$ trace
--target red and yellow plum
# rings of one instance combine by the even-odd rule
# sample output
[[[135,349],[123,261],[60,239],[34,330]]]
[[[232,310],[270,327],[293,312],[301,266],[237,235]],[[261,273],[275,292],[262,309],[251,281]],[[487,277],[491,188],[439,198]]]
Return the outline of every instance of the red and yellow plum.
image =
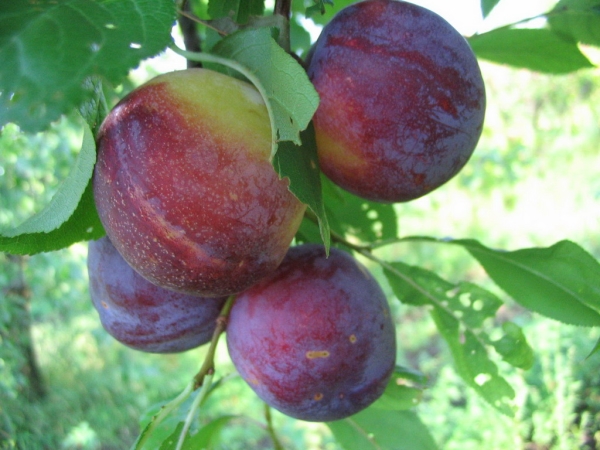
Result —
[[[227,330],[227,344],[232,361],[242,377],[257,394],[268,404],[289,416],[308,421],[333,421],[349,416],[365,408],[381,396],[392,373],[395,363],[396,349],[395,330],[386,299],[379,285],[366,268],[350,255],[333,247],[328,258],[322,246],[313,244],[292,247],[277,270],[238,296],[231,310]]]
[[[288,189],[288,180],[279,178],[270,161],[271,139],[270,123],[266,107],[257,90],[249,84],[216,72],[204,69],[188,69],[160,75],[136,89],[119,102],[102,124],[97,138],[98,155],[93,182],[95,201],[99,215],[109,237],[121,255],[139,273],[153,283],[166,288],[196,295],[217,297],[239,292],[274,270],[282,260],[301,221],[306,207]]]
[[[164,289],[149,282],[134,271],[124,260],[106,236],[96,241],[90,241],[88,245],[88,268],[91,300],[99,314],[102,325],[110,335],[120,342],[130,347],[141,351],[155,353],[174,353],[192,349],[210,341],[216,326],[216,322],[226,298],[202,298]]]
[[[466,39],[444,19],[432,11],[411,3],[392,0],[367,0],[344,8],[324,27],[308,58],[308,74],[321,98],[314,120],[319,159],[322,170],[333,182],[356,195],[373,201],[388,202],[408,201],[425,195],[448,181],[462,169],[474,151],[482,131],[486,100],[484,83],[477,60]]]

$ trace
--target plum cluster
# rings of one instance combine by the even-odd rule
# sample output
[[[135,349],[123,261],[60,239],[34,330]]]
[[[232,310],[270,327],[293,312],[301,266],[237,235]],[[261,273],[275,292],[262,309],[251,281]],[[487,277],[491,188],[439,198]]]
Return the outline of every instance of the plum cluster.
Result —
[[[385,295],[369,271],[348,252],[315,244],[291,245],[307,208],[288,190],[288,179],[280,179],[270,162],[271,126],[263,99],[252,85],[207,69],[189,69],[160,75],[126,95],[107,116],[97,135],[98,154],[93,181],[95,204],[108,236],[89,244],[90,295],[105,329],[120,342],[138,350],[162,353],[185,351],[210,341],[226,298],[234,299],[228,318],[227,343],[231,359],[245,382],[268,404],[290,416],[309,421],[334,421],[361,411],[381,396],[393,372],[396,354],[395,328]],[[466,40],[440,16],[413,4],[392,0],[369,0],[346,7],[326,25],[307,59],[307,72],[322,100],[313,119],[319,160],[324,173],[342,188],[364,198],[382,202],[408,201],[426,194],[452,178],[467,162],[481,134],[485,107],[485,91],[478,64]]]

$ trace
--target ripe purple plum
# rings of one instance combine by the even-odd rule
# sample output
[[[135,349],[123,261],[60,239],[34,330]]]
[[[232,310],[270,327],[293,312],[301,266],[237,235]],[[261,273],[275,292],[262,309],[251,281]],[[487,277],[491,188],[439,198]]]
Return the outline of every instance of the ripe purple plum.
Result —
[[[396,0],[368,0],[345,7],[324,27],[307,60],[309,76],[320,96],[321,101],[314,118],[318,154],[322,171],[336,184],[360,197],[379,202],[402,202],[421,197],[445,183],[462,169],[474,151],[482,131],[486,102],[485,87],[477,60],[466,39],[444,19],[432,11],[414,4]]]
[[[289,180],[279,178],[270,161],[271,139],[270,122],[265,104],[256,89],[248,83],[205,69],[188,69],[160,75],[136,89],[120,101],[103,122],[97,138],[98,156],[93,180],[94,196],[99,215],[109,237],[126,261],[148,280],[165,288],[196,295],[218,297],[240,292],[274,270],[282,260],[301,221],[306,207],[288,190]]]
[[[379,285],[366,268],[350,255],[333,247],[328,258],[323,247],[314,243],[292,247],[277,270],[238,296],[231,310],[227,330],[227,344],[232,361],[242,377],[264,402],[289,416],[308,421],[331,421],[347,417],[365,408],[381,396],[394,369],[396,352],[395,330],[387,301]]]
[[[209,342],[216,327],[216,322],[226,298],[204,298],[180,293],[162,288],[151,283],[142,277],[127,264],[106,236],[96,241],[90,241],[88,245],[88,269],[90,284],[90,295],[94,306],[99,314],[102,325],[110,335],[120,342],[130,347],[141,351],[155,353],[170,353],[183,352]]]

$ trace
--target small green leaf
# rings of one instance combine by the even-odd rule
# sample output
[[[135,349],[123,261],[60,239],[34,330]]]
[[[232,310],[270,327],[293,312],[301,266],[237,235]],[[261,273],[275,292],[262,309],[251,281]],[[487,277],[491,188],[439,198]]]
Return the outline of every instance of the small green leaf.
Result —
[[[492,250],[473,240],[454,240],[447,242],[463,246],[481,264],[493,281],[519,303],[528,309],[564,323],[583,326],[600,326],[600,264],[588,253],[576,244],[567,240],[561,241],[548,248],[533,248],[510,251]]]
[[[560,0],[555,6],[550,13],[547,14],[549,24],[552,30],[573,41],[591,45],[600,46],[600,0]]]
[[[102,122],[109,112],[108,106],[105,98],[101,79],[97,77],[90,77],[85,80],[85,88],[94,94],[82,103],[79,108],[80,113],[87,123],[95,137]]]
[[[42,210],[15,228],[0,232],[0,250],[8,253],[19,254],[32,254],[61,249],[79,241],[99,238],[105,234],[97,214],[93,197],[91,181],[96,156],[94,140],[90,129],[84,124],[84,135],[81,150],[69,176],[64,181],[48,205]]]
[[[318,219],[321,238],[328,250],[330,243],[330,232],[321,192],[321,181],[313,126],[309,125],[301,134],[302,146],[297,146],[288,141],[280,142],[278,151],[273,161],[274,166],[281,177],[288,177],[290,181],[290,189],[300,201],[308,205]]]
[[[437,446],[428,429],[413,411],[389,411],[370,407],[346,419],[327,423],[338,443],[346,450],[436,450]]]
[[[502,328],[505,333],[503,337],[496,341],[491,342],[498,353],[501,354],[504,360],[515,367],[521,368],[527,370],[533,366],[534,362],[534,352],[528,344],[522,329],[512,322],[504,322]]]
[[[302,66],[279,46],[271,36],[270,30],[266,28],[259,28],[240,31],[226,37],[215,45],[211,53],[234,60],[246,67],[257,76],[265,90],[275,121],[276,137],[277,141],[291,141],[300,146],[300,131],[306,129],[318,106],[319,97]]]
[[[94,75],[103,77],[113,84],[120,83],[141,60],[157,54],[167,46],[171,39],[170,35],[175,16],[175,3],[171,0],[101,0],[97,1],[78,0],[44,1],[29,2],[13,1],[4,2],[0,14],[0,126],[13,121],[25,131],[39,131],[91,95],[85,80]]]
[[[546,73],[561,74],[575,71],[580,69],[594,67],[591,63],[580,51],[576,42],[565,39],[559,34],[549,29],[498,28],[489,32],[470,37],[469,42],[476,55],[480,58],[499,63]]]

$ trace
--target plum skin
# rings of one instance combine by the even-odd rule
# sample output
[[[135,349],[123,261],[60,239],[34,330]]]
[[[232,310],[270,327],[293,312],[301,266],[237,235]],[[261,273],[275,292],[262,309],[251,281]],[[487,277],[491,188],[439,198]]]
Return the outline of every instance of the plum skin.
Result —
[[[88,245],[88,269],[91,299],[105,330],[118,341],[131,348],[150,353],[178,353],[200,346],[210,341],[216,326],[216,321],[227,298],[204,298],[167,290],[149,282],[132,269],[121,256],[106,236],[96,241],[90,241]]]
[[[279,178],[270,161],[271,140],[270,123],[265,105],[257,91],[249,84],[207,69],[188,69],[160,75],[134,90],[120,101],[103,122],[97,137],[98,156],[93,179],[94,196],[100,219],[117,250],[133,268],[150,281],[166,288],[196,295],[217,297],[238,293],[275,269],[283,258],[307,208],[288,189],[288,180]]]
[[[278,270],[237,296],[230,313],[227,330],[227,344],[232,361],[242,377],[264,402],[289,416],[306,421],[331,421],[350,416],[365,408],[381,396],[394,369],[396,353],[395,330],[386,298],[377,282],[359,262],[343,251],[332,248],[327,258],[322,245],[307,244],[290,248]]]
[[[473,153],[482,131],[486,104],[485,87],[477,60],[468,43],[452,26],[436,13],[415,4],[392,0],[367,0],[344,8],[324,27],[307,60],[308,74],[321,98],[314,120],[320,166],[324,173],[339,186],[363,198],[381,202],[409,201],[422,196],[441,186],[459,172]]]

